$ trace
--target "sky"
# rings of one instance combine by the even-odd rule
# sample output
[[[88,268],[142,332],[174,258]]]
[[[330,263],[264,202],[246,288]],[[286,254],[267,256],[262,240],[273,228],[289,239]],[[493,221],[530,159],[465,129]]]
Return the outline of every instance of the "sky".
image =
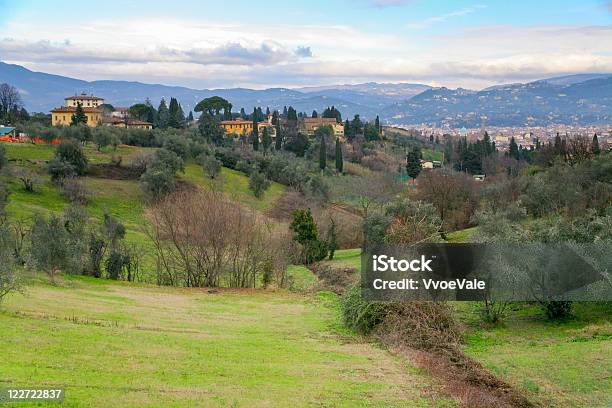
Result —
[[[497,84],[519,82],[569,74],[612,72],[612,1],[590,0],[439,1],[433,0],[320,0],[303,1],[271,0],[256,2],[244,0],[220,1],[192,1],[116,0],[68,2],[24,0],[0,1],[0,61],[22,65],[29,69],[88,80],[115,79],[203,88],[247,87],[253,88],[314,86],[371,82],[398,82],[478,89]]]

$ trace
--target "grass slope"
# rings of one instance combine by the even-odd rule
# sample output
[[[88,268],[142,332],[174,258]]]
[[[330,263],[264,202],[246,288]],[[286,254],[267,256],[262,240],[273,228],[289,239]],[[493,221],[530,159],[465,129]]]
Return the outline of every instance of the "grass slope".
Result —
[[[574,305],[574,319],[559,323],[544,321],[540,307],[527,304],[517,304],[502,325],[484,328],[474,320],[470,326],[467,337],[466,352],[480,361],[500,377],[516,387],[530,399],[547,407],[612,407],[612,304],[585,302]],[[475,319],[475,305],[466,303],[461,305],[465,317]]]
[[[173,406],[240,407],[357,406],[400,407],[453,406],[450,400],[436,398],[436,386],[417,370],[383,350],[338,332],[336,297],[331,294],[308,297],[281,291],[221,291],[213,294],[206,291],[135,285],[80,277],[61,279],[56,287],[43,280],[28,288],[26,295],[12,294],[3,305],[0,315],[0,356],[1,383],[5,386],[66,387],[66,399],[63,406],[74,407]]]

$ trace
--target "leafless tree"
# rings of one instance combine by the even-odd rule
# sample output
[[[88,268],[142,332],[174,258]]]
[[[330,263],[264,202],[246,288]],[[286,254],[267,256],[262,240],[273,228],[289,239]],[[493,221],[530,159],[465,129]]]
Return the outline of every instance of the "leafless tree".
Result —
[[[443,223],[446,231],[464,228],[468,226],[477,207],[478,201],[476,186],[474,180],[469,176],[465,174],[446,169],[437,169],[432,171],[422,172],[418,179],[418,186],[415,196],[420,200],[431,203],[435,206]]]
[[[5,83],[0,84],[0,117],[2,117],[9,112],[13,112],[19,110],[22,106],[22,101],[20,95],[18,91],[15,87]]]
[[[155,205],[149,213],[151,224],[146,231],[156,249],[157,259],[158,283],[177,286],[200,287],[257,287],[261,273],[261,268],[264,262],[272,262],[279,269],[283,268],[282,261],[278,256],[278,243],[282,242],[272,228],[252,212],[227,199],[220,191],[179,191],[170,195]]]

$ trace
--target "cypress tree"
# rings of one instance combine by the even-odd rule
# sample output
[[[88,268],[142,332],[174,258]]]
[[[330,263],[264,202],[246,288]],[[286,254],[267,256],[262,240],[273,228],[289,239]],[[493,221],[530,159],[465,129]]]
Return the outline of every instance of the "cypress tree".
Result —
[[[187,119],[189,123],[193,122],[194,119],[192,111],[189,111],[189,113]]]
[[[597,155],[601,152],[600,147],[598,141],[598,137],[596,133],[595,133],[592,140],[592,144],[591,149],[593,154]]]
[[[326,148],[325,137],[323,133],[322,132],[320,141],[319,162],[319,166],[322,171],[326,168]]]
[[[381,128],[379,116],[377,114],[375,121],[375,126],[378,133],[380,136],[382,133],[382,128]]]
[[[343,160],[341,144],[339,139],[337,137],[336,141],[335,150],[335,163],[336,169],[338,173],[342,173],[343,171]]]
[[[262,140],[262,141],[264,152],[266,152],[270,146],[272,142],[272,140],[269,134],[267,127],[264,127],[263,131]]]
[[[157,111],[157,127],[164,129],[168,127],[169,117],[169,110],[167,106],[164,98],[162,98],[160,102],[160,104]]]
[[[520,154],[518,146],[515,141],[514,137],[512,137],[510,143],[509,151],[509,155],[510,157],[515,159],[518,160],[520,159]]]
[[[252,130],[253,138],[253,150],[258,152],[259,148],[259,136],[257,124],[258,124],[257,115],[257,108],[254,108],[253,115],[253,132]]]
[[[275,150],[281,150],[283,141],[283,136],[281,130],[280,121],[277,121],[276,128],[276,135],[275,146]]]
[[[316,110],[313,110],[312,115],[311,117],[314,118],[318,118],[318,114]]]
[[[421,150],[416,146],[408,152],[406,159],[407,163],[406,164],[406,168],[408,176],[415,180],[422,170],[420,161],[422,156]]]

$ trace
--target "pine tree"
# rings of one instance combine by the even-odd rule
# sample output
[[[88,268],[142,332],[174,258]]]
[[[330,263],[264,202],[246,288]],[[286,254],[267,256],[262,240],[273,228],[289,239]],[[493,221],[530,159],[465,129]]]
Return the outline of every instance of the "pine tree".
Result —
[[[323,133],[322,132],[320,140],[319,161],[319,166],[322,171],[326,168],[326,146],[325,137]]]
[[[343,171],[343,161],[342,150],[340,141],[337,137],[336,139],[335,152],[335,163],[336,169],[338,173],[342,173]]]
[[[258,152],[259,148],[259,136],[258,129],[257,108],[254,108],[252,121],[253,119],[253,132],[252,130],[253,138],[253,150]]]
[[[598,141],[598,137],[596,133],[595,133],[592,140],[592,144],[591,149],[592,153],[596,155],[600,154],[601,151],[600,148]]]
[[[75,112],[76,113],[72,115],[71,120],[71,126],[76,126],[80,124],[87,124],[87,117],[85,114],[81,104],[77,102],[77,106]]]
[[[412,179],[416,179],[420,173],[422,168],[420,161],[422,156],[420,148],[414,146],[408,153],[406,159],[406,169],[408,176],[412,178]]]

